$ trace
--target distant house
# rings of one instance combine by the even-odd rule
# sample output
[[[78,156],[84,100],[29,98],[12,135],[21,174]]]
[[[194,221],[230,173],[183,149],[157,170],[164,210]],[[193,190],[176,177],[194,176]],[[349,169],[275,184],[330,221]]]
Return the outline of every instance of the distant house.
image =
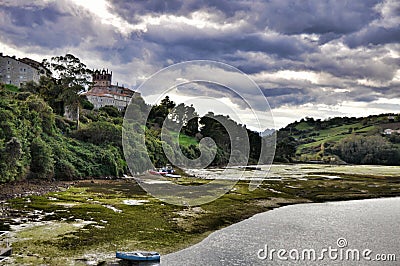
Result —
[[[396,130],[392,129],[385,129],[383,133],[385,135],[400,134],[400,129]]]
[[[14,56],[10,56],[4,55],[0,52],[0,82],[6,84],[11,84],[19,87],[26,83],[30,81],[39,82],[41,76],[45,75],[50,76],[50,71],[47,69],[40,63],[34,60],[28,58],[18,59]]]
[[[109,74],[108,70],[97,70],[93,72],[92,78],[93,86],[88,92],[84,93],[89,101],[93,104],[95,109],[98,109],[105,106],[115,106],[118,110],[122,111],[127,107],[130,101],[134,97],[140,97],[140,93],[134,91],[119,85],[111,85],[112,77],[112,70]]]
[[[391,123],[395,122],[395,117],[393,116],[388,116],[388,122]]]

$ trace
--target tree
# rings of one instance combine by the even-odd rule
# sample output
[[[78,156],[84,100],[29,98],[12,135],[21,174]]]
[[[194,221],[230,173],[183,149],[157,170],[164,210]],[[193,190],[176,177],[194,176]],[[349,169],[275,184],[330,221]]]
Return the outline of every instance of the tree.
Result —
[[[348,137],[343,139],[338,143],[337,143],[333,149],[334,153],[339,156],[345,161],[349,163],[362,164],[375,164],[396,165],[400,165],[400,152],[398,148],[390,143],[384,138],[380,136],[360,136],[352,135]]]
[[[194,137],[198,132],[199,134],[199,119],[194,107],[192,105],[190,106],[186,106],[185,111],[185,115],[186,119],[184,129],[185,134],[189,135]]]
[[[51,72],[53,77],[69,87],[76,85],[78,85],[82,87],[86,87],[91,84],[90,80],[91,78],[92,72],[85,64],[80,61],[80,59],[71,54],[67,54],[64,56],[58,56],[52,57],[49,62],[46,58],[43,61],[43,65],[48,68]]]
[[[151,120],[154,124],[160,128],[163,126],[164,121],[175,106],[174,102],[170,100],[169,96],[167,96],[161,101],[162,102],[158,105],[153,106],[149,114],[149,120]]]
[[[61,86],[61,91],[59,99],[63,101],[65,105],[65,111],[70,118],[77,120],[77,128],[79,128],[79,111],[82,105],[83,99],[79,94],[82,91],[86,90],[91,83],[90,80],[92,71],[86,67],[86,65],[81,62],[80,59],[71,54],[67,54],[64,56],[60,56],[52,57],[50,61],[44,59],[43,64],[51,71],[53,76],[56,80],[57,85]]]
[[[56,80],[54,78],[43,76],[40,77],[39,83],[33,82],[35,81],[30,81],[26,83],[21,87],[20,91],[25,92],[29,92],[38,95],[46,101],[52,108],[55,113],[60,115],[64,115],[64,103],[60,96],[62,93],[62,88],[60,85],[56,84]]]
[[[278,133],[278,139],[279,139],[276,145],[275,157],[275,161],[284,162],[291,162],[293,157],[295,157],[296,150],[296,146],[297,144],[293,137],[286,137],[282,139],[279,136],[279,131]]]

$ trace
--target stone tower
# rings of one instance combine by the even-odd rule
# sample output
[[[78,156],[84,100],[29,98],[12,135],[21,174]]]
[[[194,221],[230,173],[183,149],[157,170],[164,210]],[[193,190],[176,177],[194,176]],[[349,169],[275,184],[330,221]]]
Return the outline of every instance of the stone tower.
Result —
[[[93,87],[107,87],[111,86],[112,74],[112,70],[109,74],[108,69],[106,70],[102,69],[104,70],[95,70],[92,75]]]

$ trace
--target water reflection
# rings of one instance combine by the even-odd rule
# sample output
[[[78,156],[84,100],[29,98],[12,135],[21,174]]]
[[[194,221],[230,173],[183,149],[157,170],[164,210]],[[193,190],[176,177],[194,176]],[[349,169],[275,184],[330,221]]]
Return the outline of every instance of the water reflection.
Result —
[[[389,198],[385,199],[378,199],[293,205],[258,214],[248,219],[213,233],[201,242],[188,248],[175,253],[165,255],[161,257],[162,265],[182,266],[197,265],[219,266],[224,265],[265,265],[270,264],[277,265],[297,265],[296,261],[283,261],[259,260],[257,252],[268,244],[269,248],[290,250],[294,249],[301,250],[311,248],[318,250],[331,246],[337,248],[337,239],[344,237],[348,240],[348,248],[361,250],[370,249],[375,254],[397,254],[400,249],[398,238],[400,234],[400,228],[397,224],[400,219],[400,198]],[[318,262],[312,261],[302,261],[301,265],[355,265],[349,261],[332,261],[327,258]],[[362,265],[371,265],[365,260],[355,264]],[[400,265],[393,261],[384,265]]]

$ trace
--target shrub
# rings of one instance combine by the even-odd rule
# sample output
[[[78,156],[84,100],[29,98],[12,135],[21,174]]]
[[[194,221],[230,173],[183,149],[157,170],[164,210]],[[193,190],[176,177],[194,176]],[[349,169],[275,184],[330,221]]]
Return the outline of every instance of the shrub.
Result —
[[[71,136],[77,139],[85,142],[89,142],[97,145],[111,143],[116,145],[122,147],[121,139],[122,137],[122,131],[121,126],[115,125],[111,123],[102,121],[100,122],[93,122],[78,130],[71,133]]]
[[[112,106],[105,106],[100,108],[99,109],[99,110],[104,112],[108,115],[112,117],[117,117],[121,116],[121,113],[116,107]]]
[[[42,178],[50,178],[54,176],[54,162],[53,157],[52,150],[49,145],[39,138],[37,138],[32,141],[30,149],[31,159],[30,169],[32,173],[34,173],[37,177]]]

